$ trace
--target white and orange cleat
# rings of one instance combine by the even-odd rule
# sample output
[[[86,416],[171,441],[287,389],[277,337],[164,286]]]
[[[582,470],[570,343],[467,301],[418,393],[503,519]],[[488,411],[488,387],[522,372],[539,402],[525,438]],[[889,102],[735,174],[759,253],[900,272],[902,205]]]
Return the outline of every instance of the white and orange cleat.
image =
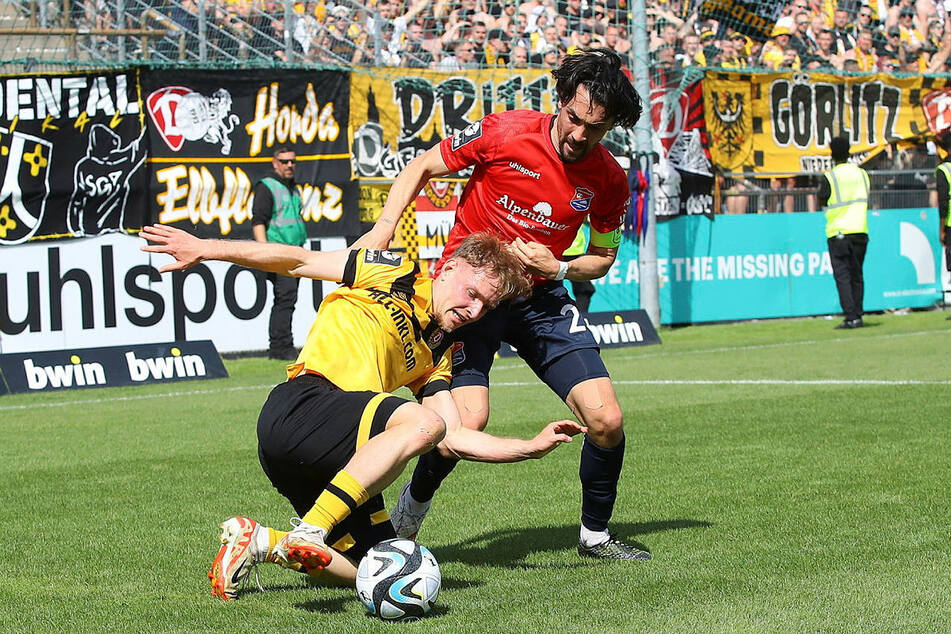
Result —
[[[239,516],[228,519],[220,525],[222,530],[220,540],[222,544],[208,573],[211,584],[211,594],[224,600],[235,599],[251,571],[256,565],[264,560],[267,554],[267,545],[261,550],[260,543],[262,536],[266,542],[266,528],[261,526],[254,520]],[[258,589],[263,589],[258,581]]]
[[[274,548],[274,556],[290,563],[300,563],[306,573],[321,570],[331,563],[332,557],[330,550],[325,543],[326,533],[323,529],[298,520],[298,523],[294,529],[280,540]]]

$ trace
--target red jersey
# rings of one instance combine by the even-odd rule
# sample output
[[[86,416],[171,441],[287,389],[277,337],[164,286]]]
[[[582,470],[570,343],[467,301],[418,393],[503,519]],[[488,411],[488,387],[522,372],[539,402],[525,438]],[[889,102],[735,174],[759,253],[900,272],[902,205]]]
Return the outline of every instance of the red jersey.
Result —
[[[579,162],[563,163],[552,142],[550,132],[555,115],[528,110],[514,110],[489,115],[440,143],[441,156],[450,170],[457,171],[472,165],[474,170],[463,192],[438,270],[465,237],[472,233],[484,231],[510,241],[517,237],[546,245],[558,259],[572,243],[583,221],[588,218],[593,229],[601,233],[611,233],[622,225],[630,195],[627,178],[623,170],[606,148],[599,144]]]

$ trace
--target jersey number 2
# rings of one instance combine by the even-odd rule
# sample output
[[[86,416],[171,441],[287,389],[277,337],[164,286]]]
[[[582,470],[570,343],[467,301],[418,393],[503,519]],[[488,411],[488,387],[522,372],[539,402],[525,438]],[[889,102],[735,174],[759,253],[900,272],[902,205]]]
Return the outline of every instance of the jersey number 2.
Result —
[[[576,306],[567,303],[561,310],[561,314],[566,315],[569,311],[572,315],[572,322],[569,331],[570,334],[574,334],[585,331],[587,327],[582,321],[581,315]]]

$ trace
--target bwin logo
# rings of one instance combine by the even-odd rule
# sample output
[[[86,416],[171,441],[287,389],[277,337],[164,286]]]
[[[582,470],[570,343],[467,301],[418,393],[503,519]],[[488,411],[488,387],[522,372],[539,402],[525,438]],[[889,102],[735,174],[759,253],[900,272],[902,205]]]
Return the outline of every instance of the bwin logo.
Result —
[[[69,365],[35,366],[30,358],[23,361],[28,386],[29,390],[43,390],[47,388],[65,388],[92,385],[104,385],[106,381],[104,367],[99,363],[82,363],[78,356],[72,354]]]
[[[914,267],[915,271],[917,284],[921,285],[932,284],[936,283],[936,264],[930,241],[920,228],[910,222],[900,222],[900,255],[909,259]]]
[[[125,355],[130,377],[133,382],[141,382],[151,379],[156,380],[200,376],[204,376],[206,372],[204,363],[199,355],[182,355],[180,349],[176,347],[170,350],[172,356],[140,359],[135,356],[134,352],[128,351]]]

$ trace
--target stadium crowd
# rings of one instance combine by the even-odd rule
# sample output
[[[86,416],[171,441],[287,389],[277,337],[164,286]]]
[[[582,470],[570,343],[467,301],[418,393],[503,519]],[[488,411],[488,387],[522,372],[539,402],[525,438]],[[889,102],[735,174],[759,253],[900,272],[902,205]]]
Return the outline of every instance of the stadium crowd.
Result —
[[[155,24],[171,30],[167,37],[149,44],[152,59],[198,63],[241,63],[269,58],[284,62],[350,67],[379,66],[451,71],[490,67],[519,68],[554,68],[561,58],[579,48],[608,48],[618,53],[629,67],[633,67],[633,13],[631,0],[123,0],[72,0],[71,22],[96,28],[116,24]],[[700,0],[646,0],[652,85],[677,88],[694,68],[836,71],[843,73],[951,73],[951,29],[944,3],[937,0],[790,0],[783,4],[768,41],[758,42],[739,31],[737,21],[716,21],[699,15]],[[753,213],[816,210],[814,176],[802,174],[794,178],[756,178],[751,174],[718,175],[723,213]],[[933,144],[912,147],[892,144],[871,165],[873,195],[886,207],[910,205],[909,193],[928,198],[938,157]],[[90,45],[108,59],[116,45],[115,37],[101,37]],[[747,6],[769,10],[776,2],[747,0]],[[117,19],[116,9],[122,4],[125,19]]]
[[[251,52],[268,54],[287,62],[308,62],[339,66],[370,65],[451,70],[498,66],[513,67],[554,66],[561,57],[579,47],[610,48],[630,61],[632,53],[632,2],[626,0],[207,0],[125,0],[126,24],[146,17],[179,28],[189,41],[183,49],[172,37],[155,45],[158,52],[173,57],[180,49],[184,57],[199,55],[198,34],[204,30],[207,61],[244,60]],[[947,72],[951,62],[951,33],[943,3],[929,0],[791,0],[785,4],[767,42],[757,42],[735,29],[739,24],[706,19],[697,12],[701,2],[686,0],[648,0],[646,8],[652,71],[657,72],[683,67],[831,69],[853,72]],[[93,29],[118,24],[112,0],[72,0],[72,21]],[[104,52],[110,45],[109,38],[99,38]]]

